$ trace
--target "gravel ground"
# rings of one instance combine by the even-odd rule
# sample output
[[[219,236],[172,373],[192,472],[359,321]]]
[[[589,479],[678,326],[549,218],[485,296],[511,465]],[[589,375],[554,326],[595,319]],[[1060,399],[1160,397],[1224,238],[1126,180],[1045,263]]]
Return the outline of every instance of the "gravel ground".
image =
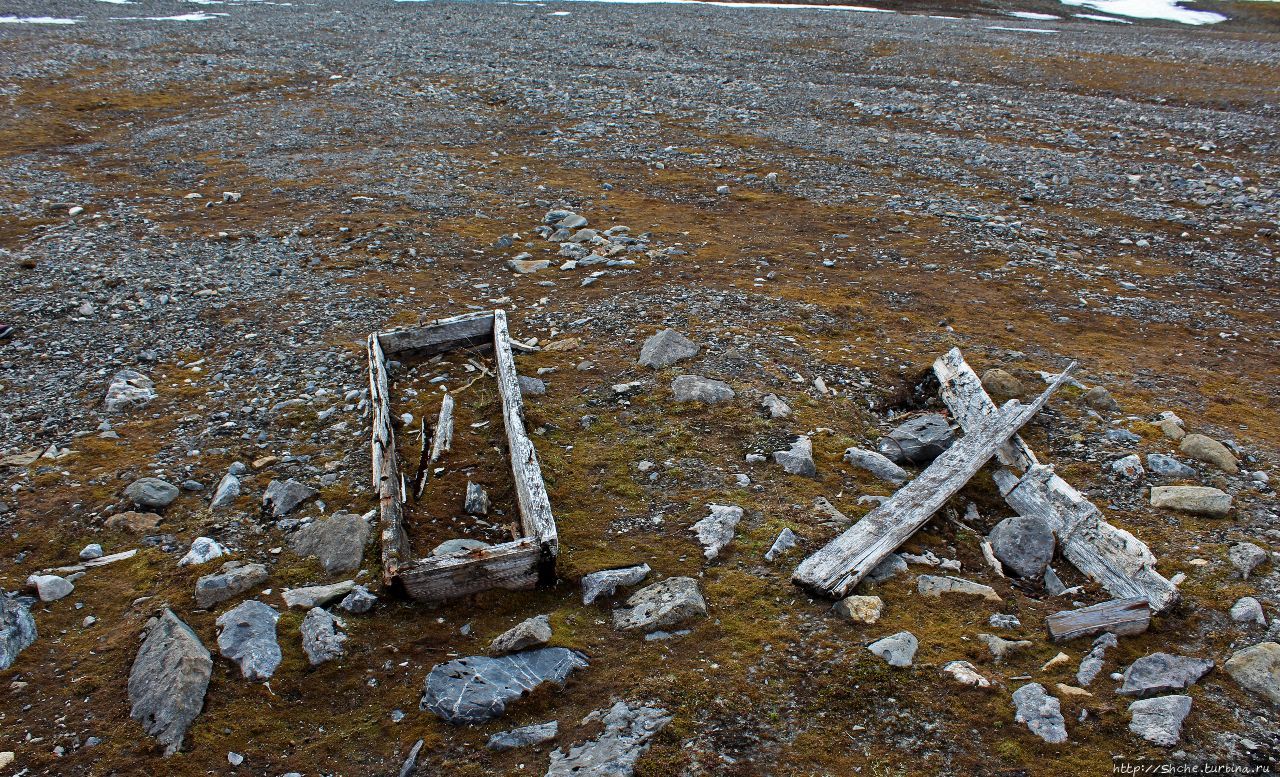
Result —
[[[0,588],[19,592],[31,572],[70,563],[87,542],[142,554],[79,579],[74,597],[35,606],[41,637],[0,679],[13,690],[0,704],[0,744],[28,774],[224,773],[229,751],[246,755],[240,773],[388,774],[421,738],[420,774],[541,774],[548,750],[596,734],[578,721],[614,698],[658,703],[676,715],[640,763],[638,774],[1110,774],[1111,754],[1168,756],[1128,733],[1127,700],[1107,689],[1069,705],[1067,745],[1043,745],[1014,720],[1008,692],[1059,650],[1040,639],[1021,666],[995,667],[969,650],[990,609],[936,613],[904,584],[884,589],[887,618],[875,627],[850,627],[786,582],[794,561],[766,566],[759,557],[785,525],[816,550],[833,532],[809,505],[820,496],[859,516],[858,495],[888,491],[839,461],[844,447],[870,444],[904,414],[938,404],[919,379],[935,357],[959,344],[979,370],[1000,365],[1038,390],[1036,373],[1079,360],[1084,383],[1107,386],[1123,410],[1100,412],[1067,397],[1038,420],[1032,442],[1113,518],[1152,545],[1167,576],[1186,571],[1185,603],[1115,655],[1121,663],[1158,648],[1222,660],[1276,631],[1233,623],[1224,613],[1239,596],[1258,596],[1272,624],[1279,615],[1275,558],[1247,582],[1232,570],[1225,548],[1242,540],[1280,549],[1275,491],[1251,472],[1274,472],[1280,441],[1280,195],[1280,16],[1263,3],[1205,4],[1235,18],[1217,27],[1014,19],[998,6],[892,3],[898,13],[579,3],[316,2],[129,3],[11,0],[0,16],[75,19],[75,24],[0,24],[0,321],[16,328],[0,345],[0,458],[37,449],[47,457],[0,468]],[[167,761],[129,718],[125,685],[141,626],[165,602],[215,646],[214,612],[192,611],[193,571],[174,566],[196,536],[213,536],[243,559],[272,564],[271,588],[334,580],[286,551],[285,528],[255,514],[268,481],[292,476],[321,490],[298,516],[371,509],[363,341],[371,330],[491,307],[509,309],[517,337],[570,345],[521,357],[520,370],[548,381],[530,411],[566,548],[557,588],[431,608],[388,599],[351,624],[350,655],[338,665],[306,668],[289,613],[280,620],[286,662],[270,685],[252,685],[221,659],[185,752]],[[514,622],[550,611],[558,643],[588,652],[593,665],[559,694],[536,694],[509,720],[459,729],[417,710],[422,677],[444,656],[476,653]],[[580,607],[575,581],[587,571],[645,561],[664,576],[700,576],[713,614],[702,632],[669,644],[622,638],[607,627],[608,604]],[[1237,499],[1230,519],[1192,519],[1149,507],[1144,485],[1113,477],[1108,463],[1129,452],[1178,452],[1151,423],[1162,410],[1233,446],[1243,469],[1232,476],[1197,464],[1196,484],[1220,486]],[[1277,711],[1216,672],[1199,684],[1179,755],[1277,765]],[[570,208],[601,228],[625,225],[642,240],[609,264],[560,267],[566,257],[535,232],[549,208]],[[147,474],[191,485],[146,537],[106,527],[130,482]],[[746,453],[770,453],[799,431],[815,433],[819,479],[751,470],[752,488],[734,486]],[[687,528],[718,498],[748,509],[736,550],[707,565]],[[683,367],[735,385],[737,403],[699,411],[671,406],[667,384]],[[703,346],[697,362],[655,374],[634,364],[642,341],[669,325]],[[941,518],[912,541],[991,583],[974,538]],[[860,645],[909,627],[922,641],[915,670],[886,673]],[[999,679],[1000,692],[959,697],[931,666],[967,656]],[[489,733],[558,718],[559,741],[513,754],[484,751]],[[144,407],[108,413],[103,395],[122,368],[148,375],[158,396]],[[1064,602],[999,582],[1030,633]],[[244,495],[230,514],[208,511],[210,492],[234,461],[248,463]],[[955,500],[978,504],[987,527],[1007,513],[986,477]],[[754,405],[774,391],[798,410],[789,422],[765,421]],[[416,417],[432,411],[428,383],[396,400]],[[551,266],[526,276],[506,264],[525,252]],[[1036,0],[1017,9],[1068,15],[1073,9]],[[1117,426],[1137,432],[1138,444],[1104,437]],[[641,380],[623,400],[609,386]]]

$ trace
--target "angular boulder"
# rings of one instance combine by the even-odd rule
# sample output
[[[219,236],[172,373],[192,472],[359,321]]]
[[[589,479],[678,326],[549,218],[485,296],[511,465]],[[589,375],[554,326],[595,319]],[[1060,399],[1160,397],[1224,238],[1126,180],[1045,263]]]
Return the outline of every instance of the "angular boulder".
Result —
[[[1018,515],[1003,519],[993,528],[988,538],[996,557],[1006,569],[1024,579],[1033,580],[1042,578],[1054,554],[1055,538],[1052,530],[1042,518]]]
[[[1153,486],[1151,489],[1150,502],[1153,507],[1168,509],[1191,514],[1212,517],[1225,517],[1231,512],[1233,500],[1230,495],[1214,487],[1192,486]]]
[[[303,557],[316,557],[328,574],[348,573],[359,569],[363,558],[364,548],[371,534],[368,523],[358,515],[340,512],[327,519],[319,519],[295,531],[289,538],[290,549],[296,554]]]
[[[668,328],[660,331],[646,339],[641,349],[638,364],[658,370],[686,359],[693,358],[700,350],[699,346],[675,330]]]
[[[1185,689],[1196,682],[1214,667],[1214,661],[1175,655],[1162,652],[1157,652],[1135,660],[1124,672],[1122,686],[1117,690],[1118,694],[1147,698]]]
[[[817,477],[816,466],[813,456],[813,448],[811,438],[802,435],[796,438],[787,451],[777,451],[772,454],[774,461],[790,474],[811,477]]]
[[[922,575],[917,578],[917,590],[922,596],[939,597],[943,594],[963,594],[980,596],[988,601],[1001,602],[1001,598],[995,590],[989,586],[960,578],[945,576]]]
[[[525,620],[497,637],[492,642],[490,646],[490,652],[497,654],[511,653],[535,647],[540,647],[547,644],[553,635],[548,615],[540,615]]]
[[[36,623],[28,608],[16,599],[0,594],[0,670],[8,669],[14,662],[19,653],[32,644],[37,638]]]
[[[635,566],[617,569],[602,570],[585,575],[581,582],[583,593],[583,604],[588,605],[592,603],[600,596],[610,596],[614,594],[618,587],[637,585],[647,577],[651,570],[647,563]]]
[[[160,510],[170,505],[180,494],[179,488],[162,479],[153,477],[147,477],[136,480],[124,489],[124,497],[137,507],[146,510]]]
[[[934,413],[929,413],[912,418],[897,427],[881,440],[878,446],[880,453],[896,463],[905,464],[927,465],[952,445],[956,434],[944,416]]]
[[[1192,705],[1192,697],[1183,695],[1171,695],[1134,701],[1128,708],[1131,715],[1130,731],[1157,746],[1172,747],[1179,743],[1183,721],[1189,713]]]
[[[1280,706],[1280,644],[1273,642],[1262,642],[1236,652],[1224,663],[1224,669],[1235,682],[1247,690],[1269,701],[1274,705]]]
[[[876,641],[867,646],[869,651],[883,659],[890,665],[896,667],[910,667],[918,646],[918,640],[913,634],[907,631],[902,631]]]
[[[614,628],[620,630],[635,630],[650,631],[677,625],[688,619],[707,616],[707,606],[695,579],[687,577],[671,577],[637,591],[627,600],[625,608],[617,610],[613,613]]]
[[[1238,462],[1230,450],[1224,445],[1216,440],[1201,434],[1188,434],[1180,440],[1179,450],[1188,456],[1199,461],[1213,465],[1230,474],[1236,474],[1239,470]]]
[[[310,609],[314,607],[322,607],[346,597],[356,586],[354,580],[347,580],[332,584],[304,587],[282,591],[282,596],[287,607],[294,608]]]
[[[542,648],[501,657],[473,656],[453,660],[434,666],[426,679],[420,708],[431,712],[450,723],[474,723],[496,718],[504,713],[508,704],[547,682],[562,686],[573,671],[589,666],[584,655],[566,648]]]
[[[1015,721],[1024,723],[1030,731],[1049,743],[1055,744],[1066,742],[1067,736],[1059,700],[1047,693],[1040,683],[1030,683],[1017,689],[1012,696],[1016,710]]]
[[[844,458],[850,465],[868,472],[878,478],[895,485],[903,484],[910,477],[907,472],[884,455],[877,452],[859,448],[851,447],[845,451]]]
[[[309,610],[300,627],[303,649],[311,665],[316,666],[339,657],[346,653],[343,644],[348,636],[339,629],[346,625],[324,609],[316,607]]]
[[[148,623],[145,637],[132,665],[127,688],[131,709],[130,716],[141,723],[145,731],[165,747],[166,757],[180,750],[186,730],[202,710],[206,690],[212,673],[212,658],[194,631],[169,610],[165,609]]]
[[[722,403],[732,400],[736,395],[732,388],[725,382],[695,375],[680,375],[673,380],[671,386],[676,401],[685,402],[700,402],[710,404]]]
[[[276,625],[280,614],[275,609],[257,600],[248,600],[222,614],[215,622],[221,629],[218,638],[218,644],[221,655],[239,664],[244,678],[253,681],[268,680],[283,659],[276,635]]]
[[[552,752],[546,777],[633,777],[637,761],[648,749],[652,740],[673,718],[661,708],[629,704],[619,700],[607,710],[597,710],[584,718],[583,725],[600,721],[604,726],[603,732],[594,739],[569,748],[566,753],[558,749]]]
[[[284,481],[273,479],[264,492],[262,499],[263,511],[269,511],[274,518],[282,518],[307,500],[317,495],[318,491],[295,480],[291,479]]]
[[[495,752],[503,752],[514,749],[542,744],[555,738],[558,733],[558,722],[553,720],[545,723],[526,726],[495,734],[490,737],[486,744],[486,748]]]
[[[130,368],[116,372],[108,386],[104,401],[106,412],[113,413],[130,408],[143,406],[155,398],[156,394],[153,381],[141,373]]]
[[[704,548],[704,554],[707,560],[713,560],[732,541],[736,527],[743,515],[743,510],[738,506],[709,504],[710,514],[691,526]]]
[[[266,566],[260,563],[242,564],[235,562],[224,564],[219,573],[202,576],[197,580],[194,597],[199,607],[206,609],[255,588],[269,578]]]

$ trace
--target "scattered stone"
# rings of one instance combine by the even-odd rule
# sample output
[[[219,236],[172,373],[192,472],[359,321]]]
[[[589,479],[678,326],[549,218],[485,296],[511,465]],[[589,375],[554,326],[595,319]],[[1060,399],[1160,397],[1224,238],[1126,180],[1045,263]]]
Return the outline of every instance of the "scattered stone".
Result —
[[[229,473],[223,476],[214,492],[210,505],[210,510],[220,510],[231,506],[241,493],[241,483],[236,475]]]
[[[228,552],[226,548],[211,538],[207,537],[198,537],[193,541],[189,551],[177,562],[180,567],[203,564],[222,556]]]
[[[1267,623],[1261,603],[1255,597],[1242,597],[1230,608],[1230,616],[1237,623],[1253,623],[1265,627]]]
[[[1213,661],[1157,652],[1135,660],[1124,672],[1122,686],[1117,690],[1118,694],[1146,698],[1184,689],[1195,683],[1215,666]]]
[[[892,666],[899,667],[908,667],[912,665],[912,661],[918,647],[918,640],[913,634],[907,631],[902,631],[876,641],[868,645],[868,650],[883,659]]]
[[[878,447],[881,454],[898,464],[914,464],[923,466],[931,462],[952,445],[956,434],[944,416],[934,413],[916,416],[897,427],[878,443]]]
[[[1142,437],[1126,429],[1118,428],[1107,429],[1103,436],[1110,442],[1122,444],[1135,444],[1141,442]]]
[[[552,751],[546,777],[633,777],[636,762],[648,750],[651,740],[673,719],[666,711],[658,707],[634,706],[624,701],[618,701],[608,711],[598,710],[584,718],[583,725],[599,721],[603,723],[604,731],[594,739],[570,748],[565,753],[558,749]]]
[[[1232,496],[1214,487],[1194,486],[1152,486],[1150,500],[1152,507],[1170,509],[1191,514],[1211,517],[1226,517],[1232,509]]]
[[[1022,578],[1032,580],[1041,578],[1051,562],[1055,547],[1055,539],[1052,530],[1041,517],[1013,516],[1001,521],[993,528],[988,538],[995,556],[1007,570]]]
[[[1136,480],[1142,477],[1145,471],[1142,465],[1140,457],[1136,454],[1129,454],[1111,463],[1111,470],[1116,474],[1124,478],[1131,480]]]
[[[871,625],[878,621],[882,613],[883,603],[879,596],[871,596],[853,595],[839,601],[833,606],[833,610],[842,617],[855,623]]]
[[[638,362],[642,366],[660,369],[697,355],[700,349],[698,345],[673,329],[668,328],[660,331],[646,339],[642,347]]]
[[[784,419],[792,416],[792,410],[789,405],[775,394],[770,393],[762,398],[761,406],[772,419]]]
[[[122,530],[140,534],[155,530],[163,519],[157,514],[128,511],[113,515],[104,522],[104,528]]]
[[[1252,572],[1259,566],[1268,560],[1269,556],[1267,551],[1252,543],[1242,542],[1231,546],[1228,551],[1228,559],[1233,566],[1241,575],[1242,579],[1247,580]]]
[[[942,668],[942,672],[949,675],[956,681],[962,685],[983,688],[990,687],[991,683],[977,671],[973,665],[965,661],[951,661]]]
[[[1067,738],[1064,719],[1061,713],[1059,700],[1047,693],[1040,683],[1030,683],[1017,689],[1012,696],[1016,709],[1015,721],[1025,723],[1029,730],[1048,743],[1056,744],[1065,742]]]
[[[624,568],[603,570],[587,574],[582,578],[581,583],[583,591],[583,605],[592,604],[600,595],[611,596],[621,586],[631,586],[639,584],[647,577],[651,570],[647,563],[636,566]]]
[[[415,770],[418,756],[424,744],[424,739],[418,739],[411,748],[398,773],[398,777],[410,777]]]
[[[1224,663],[1224,669],[1241,687],[1269,701],[1274,705],[1280,706],[1280,644],[1268,641],[1260,643],[1236,652]]]
[[[882,583],[898,575],[908,571],[908,564],[900,554],[894,553],[888,556],[868,573],[867,579],[876,584]]]
[[[1147,454],[1147,467],[1153,475],[1171,479],[1191,479],[1197,476],[1196,470],[1172,456],[1157,453]]]
[[[431,556],[442,556],[482,549],[491,547],[488,543],[468,538],[455,538],[443,542],[436,546],[431,552]]]
[[[316,666],[339,657],[346,653],[343,644],[348,637],[338,629],[346,625],[323,608],[315,607],[309,610],[300,627],[303,649],[311,665]]]
[[[292,479],[285,481],[273,479],[268,485],[262,497],[262,503],[264,510],[269,510],[274,518],[282,518],[295,509],[305,501],[317,495],[318,491]]]
[[[555,738],[558,733],[558,722],[553,720],[546,723],[530,725],[495,734],[490,737],[486,744],[487,749],[497,752],[503,752],[514,749],[542,744]]]
[[[1007,640],[995,635],[980,633],[977,639],[987,645],[996,662],[1002,662],[1008,657],[1032,645],[1029,640]]]
[[[0,594],[0,671],[7,669],[13,664],[19,653],[36,641],[37,635],[36,623],[28,608],[19,601],[6,595]]]
[[[268,577],[268,571],[264,564],[257,563],[241,565],[235,561],[223,565],[219,573],[207,575],[198,579],[195,588],[195,599],[199,607],[206,609],[250,590],[263,583]]]
[[[735,528],[743,516],[743,510],[738,506],[709,504],[710,514],[696,523],[691,527],[704,547],[704,554],[707,560],[713,560],[733,540]]]
[[[136,506],[145,510],[160,510],[170,505],[180,494],[179,488],[160,478],[146,477],[135,481],[125,488],[123,496]]]
[[[327,519],[319,519],[299,529],[290,536],[289,545],[292,551],[302,557],[314,556],[319,560],[326,573],[336,574],[353,572],[359,568],[363,559],[364,548],[370,536],[369,524],[360,516],[349,513],[340,512]]]
[[[888,458],[877,452],[850,446],[845,452],[844,457],[852,466],[866,471],[880,479],[896,485],[903,483],[909,478],[909,474],[903,469]]]
[[[288,608],[300,608],[309,610],[314,607],[323,607],[346,596],[355,588],[355,583],[352,579],[341,582],[325,585],[296,588],[284,591],[282,596]]]
[[[1104,633],[1095,639],[1088,654],[1082,660],[1077,672],[1077,682],[1082,686],[1086,687],[1090,685],[1102,669],[1106,649],[1118,647],[1118,641],[1115,635],[1110,633]]]
[[[539,378],[530,376],[518,375],[518,384],[522,397],[545,396],[547,388],[545,381]]]
[[[1129,728],[1133,733],[1154,744],[1163,747],[1173,747],[1180,742],[1182,723],[1190,711],[1192,704],[1192,697],[1183,695],[1171,695],[1155,698],[1137,700],[1129,705],[1129,710],[1132,717]]]
[[[993,368],[985,372],[981,378],[982,385],[991,396],[1004,399],[1019,397],[1025,392],[1025,388],[1019,379],[1003,369]]]
[[[1059,694],[1064,696],[1087,697],[1092,697],[1093,694],[1082,688],[1061,683],[1055,683],[1054,688]]]
[[[671,577],[639,590],[628,599],[625,608],[617,610],[613,613],[614,628],[620,630],[638,630],[647,631],[674,626],[694,617],[706,617],[707,607],[696,580],[688,577]]]
[[[1166,437],[1175,441],[1180,441],[1186,434],[1183,422],[1175,415],[1165,410],[1165,414],[1169,417],[1162,417],[1155,423]]]
[[[233,767],[241,765],[244,761],[244,756],[233,751],[229,751],[227,754],[227,760]]]
[[[153,381],[141,373],[131,369],[125,369],[115,374],[109,384],[105,398],[105,409],[111,413],[134,407],[145,405],[156,397]]]
[[[1180,451],[1194,459],[1211,464],[1230,474],[1236,474],[1239,470],[1238,463],[1235,457],[1225,445],[1213,439],[1201,434],[1187,434],[1181,441],[1179,447]]]
[[[370,592],[362,585],[356,585],[337,606],[344,611],[358,614],[368,612],[377,603],[377,597]]]
[[[1096,386],[1086,391],[1082,398],[1083,403],[1094,410],[1115,412],[1121,409],[1117,401],[1115,400],[1107,389],[1101,386]]]
[[[1021,628],[1021,623],[1017,616],[1011,614],[997,613],[991,615],[988,620],[989,625],[995,628],[999,628],[1009,630],[1016,630]]]
[[[920,575],[917,580],[917,592],[924,596],[939,597],[944,593],[977,595],[989,601],[1002,602],[1001,598],[995,590],[989,586],[960,578],[928,575]]]
[[[1059,652],[1057,655],[1050,659],[1041,667],[1040,671],[1044,672],[1061,665],[1065,663],[1069,663],[1071,659],[1069,655],[1063,652]]]
[[[518,274],[531,274],[548,268],[551,263],[549,260],[533,260],[511,259],[507,261],[507,267]]]
[[[676,401],[685,402],[697,401],[711,404],[725,402],[733,399],[736,395],[732,388],[725,382],[694,375],[680,375],[673,380],[671,387]]]
[[[175,753],[181,748],[186,730],[201,710],[212,670],[212,658],[193,630],[166,608],[148,623],[145,638],[133,662],[128,682],[128,695],[131,705],[131,717],[140,722],[146,732],[164,746],[166,757]]]
[[[43,602],[49,602],[61,599],[71,594],[75,586],[67,579],[54,575],[31,575],[27,580],[27,584],[36,588],[39,598]]]
[[[813,449],[811,439],[807,436],[798,436],[787,451],[776,451],[772,454],[774,461],[790,474],[811,477],[817,477],[816,466],[813,456]]]
[[[464,503],[464,512],[470,515],[477,516],[488,515],[491,505],[490,499],[484,487],[480,484],[468,481]]]
[[[530,648],[544,646],[549,642],[552,636],[552,631],[548,615],[540,615],[525,620],[497,637],[492,642],[490,646],[490,652],[498,655],[512,653]]]
[[[545,683],[553,683],[561,686],[575,669],[588,667],[588,663],[581,653],[563,648],[542,648],[500,657],[473,656],[456,659],[434,666],[426,679],[420,707],[451,723],[481,722],[503,715],[508,703],[522,697]]]
[[[79,560],[86,561],[101,558],[104,554],[103,548],[100,544],[94,543],[85,546],[79,553]]]
[[[239,664],[244,678],[253,681],[269,680],[283,658],[277,640],[275,627],[280,614],[273,608],[257,600],[248,600],[219,616],[215,624],[222,629],[218,637],[218,644],[221,655]]]
[[[789,528],[784,528],[779,534],[770,548],[766,553],[764,557],[766,561],[772,561],[797,545],[797,535]]]

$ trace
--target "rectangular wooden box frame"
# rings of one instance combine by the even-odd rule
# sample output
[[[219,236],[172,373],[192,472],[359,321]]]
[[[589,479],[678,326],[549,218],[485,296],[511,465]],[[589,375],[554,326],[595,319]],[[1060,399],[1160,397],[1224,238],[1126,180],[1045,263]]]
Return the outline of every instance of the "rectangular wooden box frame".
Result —
[[[523,404],[504,311],[500,309],[444,318],[425,325],[372,333],[368,339],[370,397],[373,415],[371,452],[373,485],[379,499],[384,584],[422,601],[440,601],[493,588],[524,589],[554,582],[558,543],[557,530],[534,447],[526,432]],[[407,488],[398,464],[392,420],[387,358],[424,358],[459,348],[491,346],[495,354],[496,374],[520,520],[518,539],[481,549],[414,560],[402,520]]]

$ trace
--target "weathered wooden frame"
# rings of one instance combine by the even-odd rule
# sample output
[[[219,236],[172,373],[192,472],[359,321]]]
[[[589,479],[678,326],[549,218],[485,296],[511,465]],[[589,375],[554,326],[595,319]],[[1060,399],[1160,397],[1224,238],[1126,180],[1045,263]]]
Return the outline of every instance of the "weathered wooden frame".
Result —
[[[559,537],[535,449],[526,431],[523,404],[504,310],[498,309],[439,319],[425,325],[372,333],[368,339],[369,378],[372,413],[371,451],[373,486],[379,498],[383,583],[421,601],[442,601],[494,588],[525,589],[554,581]],[[404,527],[403,507],[408,494],[396,453],[389,389],[388,358],[429,357],[459,348],[492,346],[495,356],[497,381],[520,519],[515,540],[485,548],[414,560]],[[431,446],[433,461],[441,455],[437,445]]]

